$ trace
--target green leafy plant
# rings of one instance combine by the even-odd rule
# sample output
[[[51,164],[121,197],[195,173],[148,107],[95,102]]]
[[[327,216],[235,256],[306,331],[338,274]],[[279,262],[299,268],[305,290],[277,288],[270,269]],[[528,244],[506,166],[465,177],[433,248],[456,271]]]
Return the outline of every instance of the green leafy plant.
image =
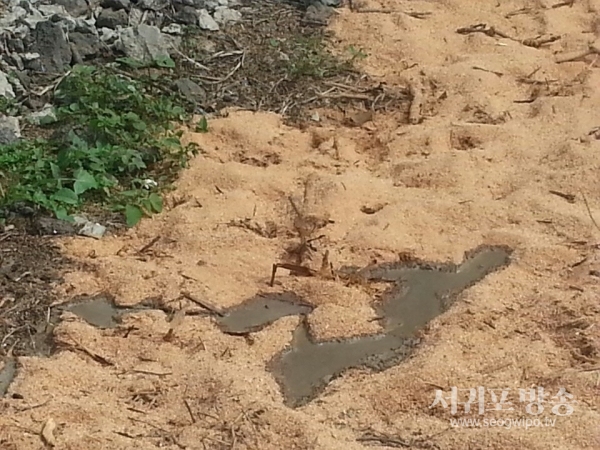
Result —
[[[187,119],[185,111],[166,95],[150,93],[142,82],[102,69],[86,66],[76,66],[60,85],[55,96],[57,120],[52,126],[53,134],[47,139],[25,140],[0,148],[0,205],[5,207],[18,201],[26,201],[53,212],[57,218],[70,220],[73,213],[92,205],[100,205],[104,208],[124,213],[128,226],[135,226],[143,216],[161,212],[163,207],[160,193],[176,176],[179,171],[198,150],[192,145],[183,146],[181,142],[181,131],[176,131],[174,123]]]
[[[293,78],[304,77],[323,78],[335,73],[342,72],[351,68],[351,61],[339,61],[334,56],[327,52],[325,43],[323,39],[318,37],[311,37],[299,36],[287,44],[288,48],[285,52],[289,56],[288,69],[289,75]]]
[[[204,115],[196,125],[195,130],[195,131],[200,133],[204,133],[208,132],[208,124],[207,120],[205,116]]]

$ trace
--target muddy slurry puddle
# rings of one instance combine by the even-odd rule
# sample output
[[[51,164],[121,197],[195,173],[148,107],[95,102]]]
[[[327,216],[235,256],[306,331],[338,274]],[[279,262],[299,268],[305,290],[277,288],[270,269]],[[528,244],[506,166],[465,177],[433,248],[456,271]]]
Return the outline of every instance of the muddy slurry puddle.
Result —
[[[385,263],[356,271],[354,275],[372,282],[390,282],[392,286],[382,297],[375,308],[381,318],[383,333],[338,341],[316,342],[311,338],[307,323],[303,321],[296,330],[290,348],[279,355],[270,363],[270,368],[281,387],[287,406],[298,407],[312,401],[334,379],[348,369],[364,367],[379,371],[396,365],[408,356],[417,343],[416,333],[434,318],[447,310],[462,291],[480,281],[487,275],[510,264],[511,249],[502,247],[481,247],[469,253],[461,265],[446,264],[438,265],[420,261],[409,263]]]
[[[71,312],[93,326],[101,329],[116,328],[120,323],[123,315],[147,310],[156,309],[149,306],[142,305],[130,307],[123,307],[118,305],[114,302],[114,298],[108,295],[102,294],[93,297],[72,302],[63,306],[57,307],[55,312],[59,314],[65,311]]]
[[[247,300],[240,305],[233,308],[228,311],[221,317],[216,318],[217,323],[222,331],[229,334],[238,334],[242,335],[257,331],[283,317],[295,315],[308,315],[315,307],[302,301],[302,299],[292,292],[283,292],[285,293],[267,294],[260,294]]]
[[[364,368],[379,371],[395,366],[411,354],[418,342],[417,333],[434,318],[448,309],[462,291],[482,280],[485,276],[510,264],[511,249],[503,247],[480,247],[466,254],[463,264],[438,264],[421,261],[386,263],[366,267],[340,269],[340,275],[368,282],[386,282],[391,286],[373,305],[382,326],[381,333],[331,341],[319,342],[312,338],[307,318],[314,308],[292,292],[272,293],[260,293],[225,311],[205,312],[211,315],[222,332],[233,335],[244,335],[261,330],[283,317],[297,315],[303,318],[294,333],[290,346],[275,357],[268,365],[283,393],[286,405],[293,408],[301,406],[315,399],[332,380],[351,368]],[[110,295],[103,294],[92,297],[82,297],[54,308],[51,315],[49,334],[64,311],[71,312],[95,327],[106,329],[119,327],[123,314],[159,309],[150,301],[129,308],[118,306]],[[5,394],[17,371],[17,362],[9,358],[0,372],[0,397]]]

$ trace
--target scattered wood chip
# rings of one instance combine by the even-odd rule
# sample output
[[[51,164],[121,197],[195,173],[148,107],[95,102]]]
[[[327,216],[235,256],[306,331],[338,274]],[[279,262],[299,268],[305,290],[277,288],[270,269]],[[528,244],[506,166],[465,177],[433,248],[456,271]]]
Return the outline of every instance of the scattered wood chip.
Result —
[[[360,209],[362,213],[366,214],[371,215],[376,213],[383,209],[387,204],[383,203],[380,203],[370,206],[363,205]]]
[[[225,312],[222,309],[208,301],[200,299],[194,296],[190,293],[186,291],[182,291],[181,294],[183,297],[189,300],[207,310],[211,312],[220,316],[224,316]]]
[[[544,45],[554,42],[560,39],[560,36],[553,35],[549,36],[539,36],[535,38],[527,39],[523,40],[521,44],[534,48],[539,48]]]
[[[56,425],[55,421],[50,417],[45,423],[41,431],[41,435],[45,443],[51,447],[55,447],[57,443],[54,434],[55,428],[56,430]]]
[[[410,124],[415,125],[421,122],[422,120],[421,110],[423,102],[423,87],[420,81],[416,80],[411,83],[409,87],[412,98],[411,104],[410,106],[408,119]]]
[[[572,194],[564,193],[558,191],[550,190],[549,193],[560,197],[566,200],[567,202],[571,203],[575,203],[576,197],[576,196]]]
[[[488,27],[488,25],[484,23],[479,23],[481,24],[477,24],[457,29],[456,32],[463,35],[474,33],[482,33],[490,37],[496,37],[496,36],[509,39],[513,39],[509,35],[503,32],[497,30],[493,27]]]
[[[296,264],[286,263],[277,263],[273,264],[272,273],[270,282],[270,286],[273,286],[277,270],[281,268],[289,270],[292,274],[296,276],[300,276],[311,277],[316,275],[316,272],[312,269],[308,267]]]

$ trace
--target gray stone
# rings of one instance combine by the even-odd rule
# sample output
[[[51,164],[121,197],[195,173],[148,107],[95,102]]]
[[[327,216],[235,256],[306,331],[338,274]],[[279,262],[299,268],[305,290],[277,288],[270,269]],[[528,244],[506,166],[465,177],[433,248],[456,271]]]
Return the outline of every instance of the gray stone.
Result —
[[[142,20],[144,13],[141,9],[136,8],[132,8],[130,11],[129,16],[129,25],[132,26],[136,26],[140,24]]]
[[[180,23],[188,25],[194,25],[198,23],[198,15],[196,11],[193,7],[189,6],[183,6],[175,15],[175,20]]]
[[[181,5],[192,6],[196,8],[196,9],[200,9],[205,8],[205,0],[172,0],[173,5]]]
[[[331,7],[337,7],[341,5],[341,0],[318,0],[314,3],[320,3],[324,6]]]
[[[8,49],[13,52],[20,53],[24,53],[25,49],[24,44],[22,39],[15,38],[13,39],[8,39],[7,42]]]
[[[74,235],[77,231],[74,225],[68,222],[61,220],[53,218],[40,216],[42,217],[36,217],[33,221],[32,227],[36,230],[38,234],[43,235]]]
[[[214,19],[218,24],[223,25],[230,23],[235,23],[241,20],[242,17],[240,12],[235,10],[230,9],[225,6],[218,6],[215,10],[214,15]]]
[[[100,28],[99,32],[100,38],[101,41],[107,44],[111,44],[115,42],[118,38],[119,36],[117,31],[107,28]]]
[[[24,65],[23,59],[21,57],[18,53],[10,53],[8,56],[13,66],[19,70],[19,71],[23,70],[25,66]]]
[[[90,34],[84,33],[74,32],[69,34],[69,39],[76,49],[79,54],[84,60],[93,57],[97,55],[100,49],[100,41],[97,35]]]
[[[155,60],[160,57],[170,57],[169,50],[173,46],[173,42],[160,32],[159,28],[143,24],[135,28],[132,27],[123,29],[119,31],[119,38],[115,44],[115,49],[122,52],[127,56],[135,60],[149,62]]]
[[[220,6],[218,0],[205,0],[205,5],[204,9],[211,12],[215,10],[216,8],[216,7]]]
[[[28,116],[28,120],[33,124],[38,125],[43,125],[53,123],[57,121],[56,113],[53,106],[50,104],[45,104],[42,110],[32,113]]]
[[[209,12],[205,9],[198,10],[198,24],[200,28],[205,30],[212,31],[218,31],[219,27],[218,23],[210,16]]]
[[[146,10],[159,11],[166,7],[168,4],[168,0],[138,0],[137,5],[140,8]]]
[[[18,140],[21,136],[19,123],[19,119],[16,117],[4,116],[0,116],[0,145],[5,145],[10,144]]]
[[[84,236],[93,238],[98,239],[102,238],[106,232],[106,227],[100,224],[89,221],[85,221],[85,222],[77,234]]]
[[[106,28],[115,29],[119,26],[127,26],[128,22],[128,15],[125,10],[121,10],[103,9],[96,21],[96,26]]]
[[[89,8],[85,0],[54,0],[54,4],[55,3],[64,7],[69,14],[74,17],[78,17],[83,15],[87,13]]]
[[[183,30],[180,24],[172,23],[167,26],[163,27],[161,31],[164,33],[174,35],[181,35],[183,34]]]
[[[201,103],[203,103],[206,99],[206,93],[205,89],[198,85],[198,84],[187,78],[183,78],[175,81],[174,86],[185,98],[192,99]]]
[[[22,59],[25,61],[32,61],[36,60],[40,58],[40,54],[35,52],[27,52],[22,55]]]
[[[97,19],[93,18],[89,19],[77,18],[76,23],[75,31],[77,32],[97,35],[98,33],[95,24]]]
[[[318,3],[309,6],[306,11],[305,18],[310,21],[321,22],[327,22],[333,13],[333,8],[324,5],[320,3]]]
[[[103,0],[101,4],[102,7],[107,8],[111,8],[115,10],[119,10],[123,9],[128,11],[131,7],[131,3],[130,0]]]
[[[31,29],[35,29],[35,28],[39,22],[46,21],[48,17],[44,17],[41,12],[36,9],[32,8],[30,8],[30,10],[28,14],[28,16],[21,20]]]
[[[39,5],[37,9],[43,16],[47,17],[51,17],[55,15],[62,17],[70,17],[70,16],[66,9],[61,5]]]
[[[15,26],[18,21],[26,17],[28,14],[27,10],[19,6],[15,6],[11,11],[4,15],[0,19],[0,28],[5,29],[9,29],[14,26]]]
[[[14,28],[13,32],[13,36],[16,38],[21,39],[26,39],[29,35],[29,28],[27,25],[23,24]]]
[[[72,59],[72,53],[64,32],[60,25],[47,21],[37,23],[34,32],[34,42],[30,50],[39,54],[40,70],[47,73],[64,73]]]
[[[15,94],[14,93],[13,88],[7,76],[4,72],[0,71],[0,96],[6,98],[11,98],[9,99],[15,98]]]

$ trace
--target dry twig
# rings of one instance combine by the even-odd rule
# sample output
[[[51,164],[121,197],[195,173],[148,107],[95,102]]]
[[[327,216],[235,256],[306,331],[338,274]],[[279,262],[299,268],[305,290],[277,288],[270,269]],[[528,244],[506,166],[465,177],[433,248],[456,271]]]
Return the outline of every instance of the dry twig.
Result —
[[[183,297],[189,300],[207,310],[217,315],[221,316],[221,317],[225,315],[225,312],[219,307],[206,300],[202,300],[194,296],[190,293],[186,291],[182,291],[181,294]]]
[[[588,49],[574,52],[568,52],[557,56],[555,60],[556,64],[575,61],[583,58],[587,56],[595,54],[600,56],[600,40],[596,40],[596,41],[588,45]]]
[[[415,81],[410,84],[410,92],[412,99],[409,111],[409,123],[414,125],[420,123],[422,119],[421,110],[422,105],[423,101],[423,87],[420,81]]]

